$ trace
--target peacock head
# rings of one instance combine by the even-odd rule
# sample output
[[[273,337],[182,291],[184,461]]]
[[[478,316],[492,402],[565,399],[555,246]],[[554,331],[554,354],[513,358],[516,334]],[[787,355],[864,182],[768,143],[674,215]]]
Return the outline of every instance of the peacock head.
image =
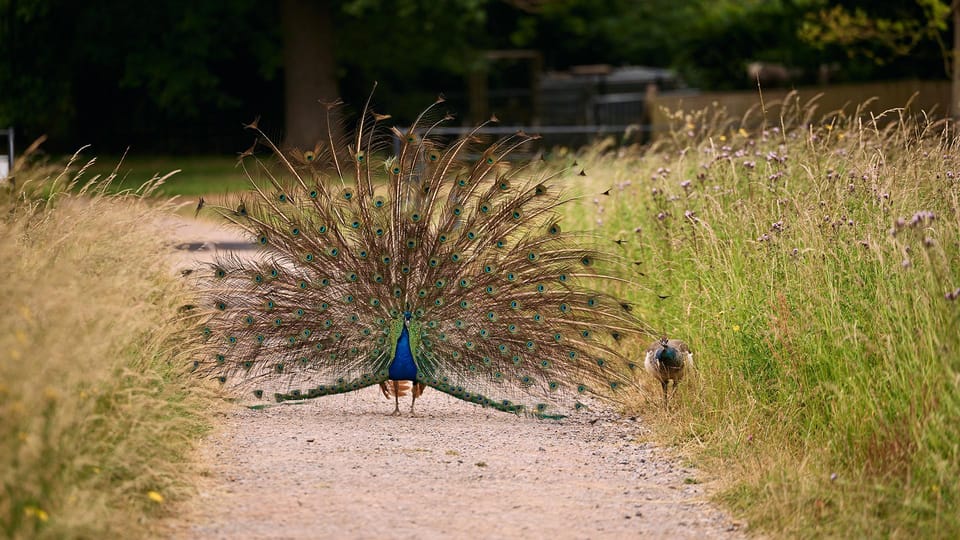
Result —
[[[405,322],[410,320],[412,316],[412,313],[409,311],[405,311],[403,315],[404,315],[404,318]]]

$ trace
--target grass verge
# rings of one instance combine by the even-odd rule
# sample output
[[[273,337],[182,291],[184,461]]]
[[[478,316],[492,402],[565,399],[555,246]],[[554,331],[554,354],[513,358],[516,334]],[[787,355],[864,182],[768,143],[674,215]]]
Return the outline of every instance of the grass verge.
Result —
[[[595,149],[586,161],[586,169],[615,195],[588,202],[585,216],[609,238],[627,240],[622,249],[636,264],[636,280],[644,285],[629,291],[647,321],[664,333],[687,340],[696,353],[697,375],[680,387],[672,412],[658,411],[659,385],[635,403],[671,442],[686,447],[702,467],[718,476],[725,487],[719,497],[758,529],[787,537],[960,537],[960,231],[960,142],[949,125],[889,112],[877,122],[840,111],[819,115],[814,104],[791,97],[777,123],[750,133],[717,113],[675,114],[674,137],[644,155]]]
[[[98,157],[88,171],[88,175],[106,177],[115,173],[116,177],[110,184],[109,191],[135,190],[153,178],[165,174],[170,171],[179,171],[168,177],[155,193],[159,196],[173,196],[178,195],[189,198],[201,195],[217,194],[249,189],[250,184],[242,169],[238,167],[236,157],[224,156],[141,156],[132,155],[123,157]]]
[[[48,170],[19,171],[16,190],[0,184],[0,265],[4,270],[0,320],[0,398],[0,531],[8,538],[79,538],[136,537],[147,535],[153,518],[162,515],[169,502],[185,496],[190,469],[186,454],[193,439],[206,428],[201,401],[181,371],[189,344],[182,341],[175,313],[185,294],[162,255],[161,236],[150,225],[159,209],[134,196],[109,196],[89,191],[79,194],[60,177],[52,182],[42,181]]]

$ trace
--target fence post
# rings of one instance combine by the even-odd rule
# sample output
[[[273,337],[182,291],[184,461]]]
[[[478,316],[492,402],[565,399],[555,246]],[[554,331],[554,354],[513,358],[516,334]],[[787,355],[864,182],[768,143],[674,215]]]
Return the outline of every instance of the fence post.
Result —
[[[8,150],[7,154],[0,154],[0,180],[7,178],[13,172],[15,156],[14,153],[14,129],[11,127],[0,132],[6,136],[8,143]]]

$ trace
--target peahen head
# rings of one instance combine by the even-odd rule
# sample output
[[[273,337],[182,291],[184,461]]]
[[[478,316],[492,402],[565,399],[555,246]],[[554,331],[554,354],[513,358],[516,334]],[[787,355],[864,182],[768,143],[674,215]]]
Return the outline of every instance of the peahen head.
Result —
[[[678,362],[679,352],[676,348],[669,345],[668,338],[664,337],[660,341],[660,347],[656,354],[656,359],[666,364],[671,365]]]

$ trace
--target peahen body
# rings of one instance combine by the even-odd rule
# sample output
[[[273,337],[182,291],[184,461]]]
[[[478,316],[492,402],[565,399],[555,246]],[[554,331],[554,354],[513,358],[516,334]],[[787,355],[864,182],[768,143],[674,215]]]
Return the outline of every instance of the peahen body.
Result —
[[[597,248],[597,238],[561,230],[558,209],[567,202],[554,182],[566,172],[549,172],[535,164],[514,164],[507,157],[534,138],[521,132],[486,146],[479,145],[476,131],[445,146],[432,131],[450,116],[438,112],[441,98],[404,131],[392,130],[401,143],[396,150],[377,125],[388,117],[365,108],[355,133],[347,142],[330,138],[309,150],[281,151],[252,125],[274,158],[266,161],[247,151],[269,184],[234,208],[220,208],[224,215],[247,230],[261,249],[254,259],[220,256],[202,285],[209,309],[202,329],[207,341],[194,363],[195,369],[230,386],[249,389],[255,397],[296,400],[346,392],[379,383],[385,396],[398,398],[409,390],[415,400],[426,386],[482,406],[543,417],[561,417],[633,384],[632,365],[612,340],[646,331],[627,303],[597,289],[604,283],[630,284],[613,274],[621,261]]]
[[[645,370],[660,382],[663,390],[664,408],[668,402],[668,387],[672,380],[674,389],[683,378],[687,370],[693,367],[693,355],[686,343],[682,341],[664,337],[650,345],[646,352],[644,362]]]

